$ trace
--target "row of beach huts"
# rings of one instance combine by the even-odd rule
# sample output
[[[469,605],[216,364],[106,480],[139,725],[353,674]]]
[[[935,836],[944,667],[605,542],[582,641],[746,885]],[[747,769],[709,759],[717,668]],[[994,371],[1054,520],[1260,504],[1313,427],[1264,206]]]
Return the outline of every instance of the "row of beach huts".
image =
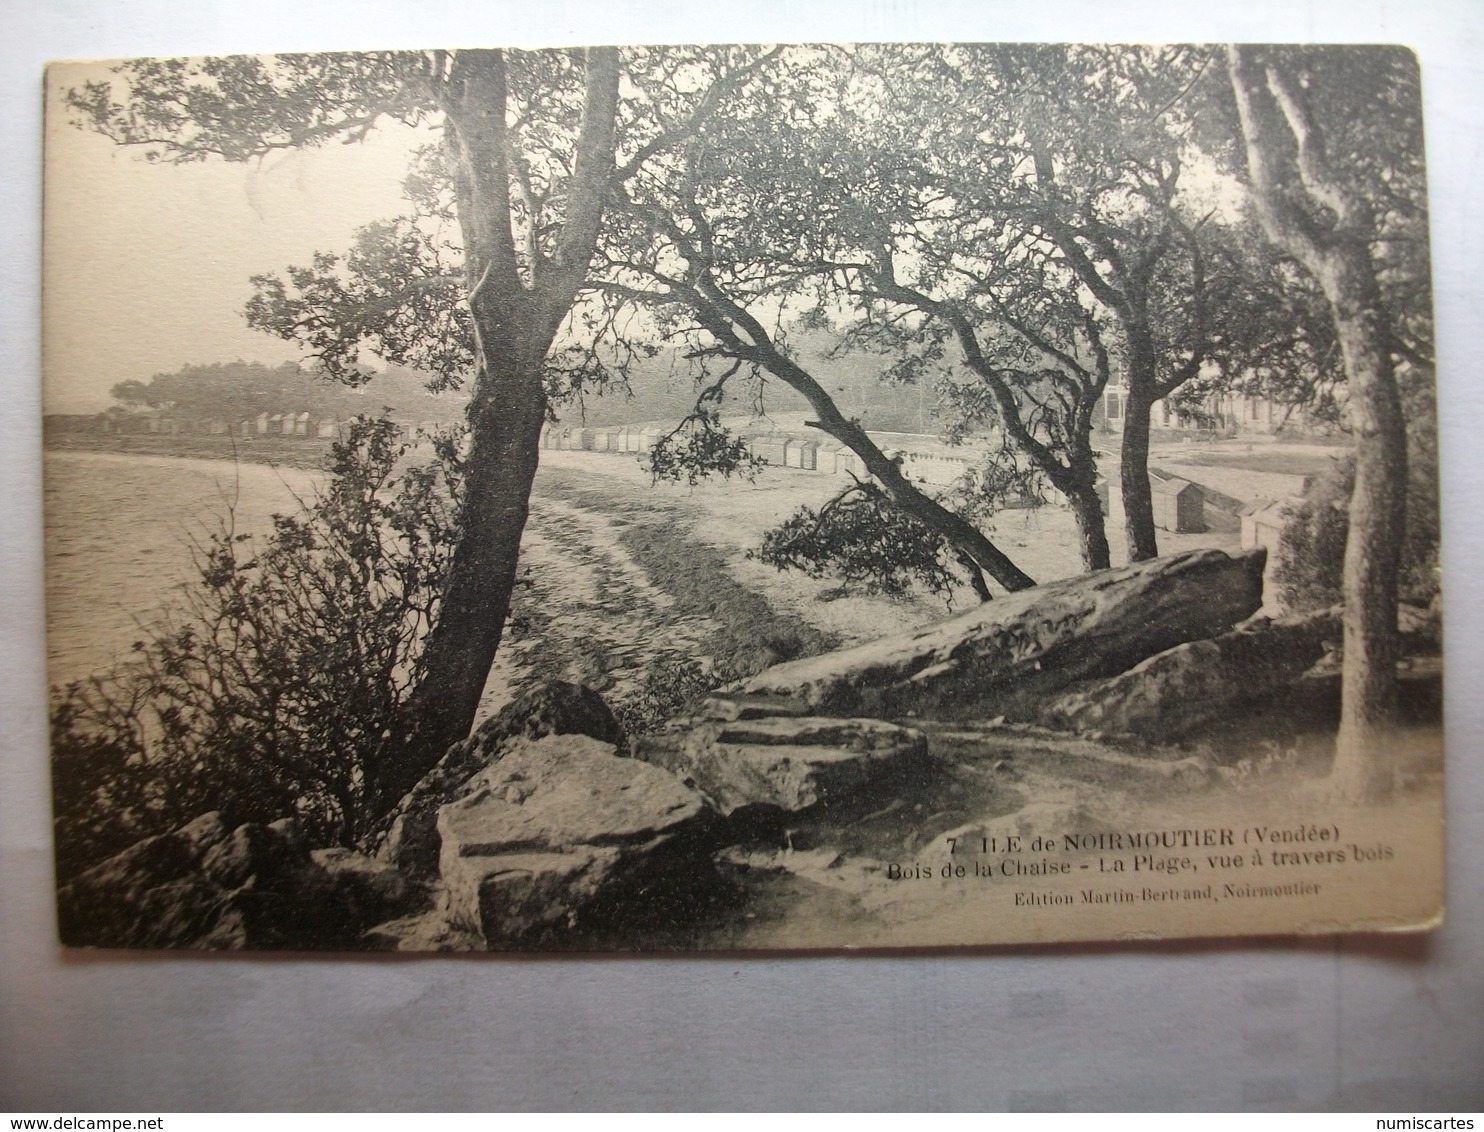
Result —
[[[926,486],[946,487],[955,485],[985,454],[972,446],[950,447],[936,438],[872,433],[872,438],[888,458],[898,463],[907,479]],[[745,438],[750,453],[770,466],[837,475],[852,474],[862,479],[870,478],[863,460],[854,452],[838,444],[780,433],[764,433]],[[544,427],[540,444],[547,449],[612,453],[646,453],[671,429],[660,426],[593,428],[559,424]],[[1202,485],[1151,468],[1150,483],[1156,526],[1167,531],[1186,533],[1202,532],[1208,529]],[[1109,509],[1108,483],[1101,478],[1096,487],[1106,515]]]
[[[854,451],[834,443],[777,433],[763,433],[745,438],[750,454],[769,465],[836,475],[853,474],[863,479],[869,477],[864,462]],[[672,429],[661,426],[593,428],[555,424],[544,427],[540,445],[547,449],[640,454],[649,452]],[[878,440],[886,456],[900,463],[910,479],[945,487],[959,481],[980,455],[971,449],[935,450],[925,445],[921,448],[909,448],[889,443],[890,438],[881,436]]]
[[[125,415],[103,415],[102,432],[141,435],[230,435],[242,438],[267,437],[336,438],[342,422],[337,418],[314,419],[310,412],[270,414],[266,412],[235,422],[220,418],[190,418],[164,413],[132,413]]]

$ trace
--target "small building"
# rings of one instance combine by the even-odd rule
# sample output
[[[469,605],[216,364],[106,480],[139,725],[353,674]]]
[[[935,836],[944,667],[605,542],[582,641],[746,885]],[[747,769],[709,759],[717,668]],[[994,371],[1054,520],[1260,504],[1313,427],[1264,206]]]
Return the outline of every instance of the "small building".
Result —
[[[272,418],[265,411],[256,416],[256,430],[259,435],[266,435],[269,430]]]
[[[1180,533],[1194,533],[1206,530],[1204,515],[1204,493],[1200,486],[1179,477],[1165,475],[1151,470],[1149,477],[1155,526],[1165,530]]]
[[[935,451],[909,453],[910,466],[910,477],[918,482],[936,486],[951,486],[959,480],[967,469],[967,463],[964,458]]]
[[[772,466],[786,466],[786,454],[787,442],[785,438],[771,435],[763,435],[752,438],[748,443],[748,448],[752,455]]]
[[[798,442],[798,467],[804,470],[814,471],[818,469],[818,461],[819,441],[807,439]]]
[[[1267,547],[1270,562],[1275,558],[1280,548],[1282,531],[1287,519],[1288,502],[1259,499],[1244,506],[1240,511],[1241,545],[1244,549]]]
[[[310,433],[311,415],[307,410],[294,416],[293,421],[293,435],[307,437]]]
[[[315,429],[315,436],[322,439],[334,439],[338,434],[338,421],[334,418],[326,418],[317,422]]]
[[[860,456],[852,450],[846,449],[840,449],[835,451],[835,474],[841,475],[850,474],[860,478],[865,478],[867,474],[864,463]]]
[[[639,447],[638,451],[643,452],[651,451],[661,436],[661,429],[652,426],[639,431]]]

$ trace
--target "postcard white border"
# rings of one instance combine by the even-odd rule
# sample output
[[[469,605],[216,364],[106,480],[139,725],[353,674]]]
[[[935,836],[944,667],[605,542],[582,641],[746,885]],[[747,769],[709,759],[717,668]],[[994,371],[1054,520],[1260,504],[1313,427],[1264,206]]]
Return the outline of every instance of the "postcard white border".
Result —
[[[1,105],[0,254],[0,430],[0,887],[0,1108],[435,1107],[1315,1107],[1348,1102],[1372,1108],[1466,1101],[1484,1053],[1473,1009],[1484,991],[1484,706],[1475,688],[1484,664],[1484,535],[1478,494],[1484,481],[1484,381],[1477,376],[1484,318],[1484,11],[1474,3],[1252,0],[1227,13],[1177,0],[949,4],[910,0],[731,2],[450,3],[438,9],[337,0],[234,3],[11,4],[0,46]],[[1407,42],[1422,54],[1431,184],[1444,491],[1444,586],[1447,597],[1448,924],[1433,938],[1003,950],[973,956],[430,961],[64,957],[55,943],[50,876],[41,596],[38,337],[40,65],[46,58],[484,43],[879,38]]]

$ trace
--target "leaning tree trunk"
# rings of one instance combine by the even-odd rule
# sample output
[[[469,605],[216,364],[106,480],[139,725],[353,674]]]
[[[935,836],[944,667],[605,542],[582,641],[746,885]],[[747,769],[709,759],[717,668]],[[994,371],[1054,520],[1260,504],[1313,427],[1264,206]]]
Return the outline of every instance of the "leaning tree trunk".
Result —
[[[467,417],[470,428],[460,532],[435,622],[423,655],[423,669],[399,735],[389,736],[372,769],[369,796],[373,819],[387,811],[436,764],[450,745],[469,734],[508,615],[545,417],[544,366],[546,354],[586,277],[612,175],[619,69],[616,50],[600,48],[587,50],[584,104],[560,229],[548,245],[532,227],[519,251],[512,195],[514,141],[508,132],[506,63],[500,51],[460,52],[439,97],[446,116],[445,153],[452,173],[465,258],[469,308],[475,332],[476,379]]]
[[[539,440],[546,409],[539,355],[535,365],[525,364],[514,349],[507,358],[495,360],[469,414],[471,445],[467,456],[460,538],[451,561],[437,620],[424,649],[423,675],[413,696],[395,757],[384,759],[375,778],[373,804],[380,813],[414,786],[452,744],[469,734],[509,615],[532,484],[538,466]]]
[[[1022,415],[1022,408],[1008,382],[983,353],[969,321],[957,312],[919,300],[925,310],[943,310],[963,349],[970,369],[981,377],[998,406],[1002,425],[1010,439],[1069,501],[1076,522],[1083,565],[1086,571],[1107,569],[1111,564],[1102,507],[1096,493],[1097,469],[1090,441],[1093,408],[1106,382],[1106,371],[1095,389],[1084,389],[1071,421],[1071,435],[1066,462],[1059,458],[1053,447],[1035,437]],[[916,298],[916,293],[897,287],[898,293]]]
[[[981,531],[962,516],[919,490],[867,435],[866,430],[855,421],[846,419],[826,392],[812,376],[775,350],[769,350],[763,364],[805,397],[820,418],[812,424],[856,453],[898,509],[917,520],[1011,593],[1034,586],[1036,581],[1023,571]],[[975,587],[982,599],[988,594]]]
[[[699,274],[695,292],[696,309],[707,329],[783,381],[807,400],[819,419],[808,423],[843,444],[860,457],[868,473],[876,478],[893,504],[944,540],[956,555],[966,559],[1010,593],[1033,587],[1036,583],[972,523],[918,489],[870,438],[859,422],[845,418],[829,394],[811,374],[778,349],[763,326],[707,276]],[[982,601],[989,598],[981,578],[976,585],[971,573],[971,583]],[[671,235],[680,236],[672,226]]]

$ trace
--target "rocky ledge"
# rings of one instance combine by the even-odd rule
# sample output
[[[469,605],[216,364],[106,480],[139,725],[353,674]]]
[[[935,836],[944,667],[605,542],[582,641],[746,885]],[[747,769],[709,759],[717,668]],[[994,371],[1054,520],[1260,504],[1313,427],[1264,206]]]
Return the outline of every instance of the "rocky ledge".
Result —
[[[1295,681],[1338,640],[1332,613],[1278,622],[1246,621],[1261,603],[1262,554],[1198,551],[1054,583],[1008,597],[924,630],[771,668],[743,684],[713,695],[657,733],[625,741],[602,698],[587,688],[553,682],[523,696],[450,751],[385,819],[371,858],[348,849],[306,849],[290,822],[228,828],[215,813],[135,846],[74,879],[59,894],[63,940],[73,946],[372,948],[422,950],[643,946],[646,928],[660,923],[679,932],[725,903],[737,860],[802,860],[801,848],[837,863],[863,822],[906,823],[891,836],[920,837],[928,824],[1006,822],[1041,799],[1017,794],[1016,781],[1042,771],[1110,783],[1142,779],[1204,789],[1218,777],[1206,761],[1148,743],[1184,736],[1230,709]],[[1145,743],[1116,751],[1108,736],[1135,734]]]

